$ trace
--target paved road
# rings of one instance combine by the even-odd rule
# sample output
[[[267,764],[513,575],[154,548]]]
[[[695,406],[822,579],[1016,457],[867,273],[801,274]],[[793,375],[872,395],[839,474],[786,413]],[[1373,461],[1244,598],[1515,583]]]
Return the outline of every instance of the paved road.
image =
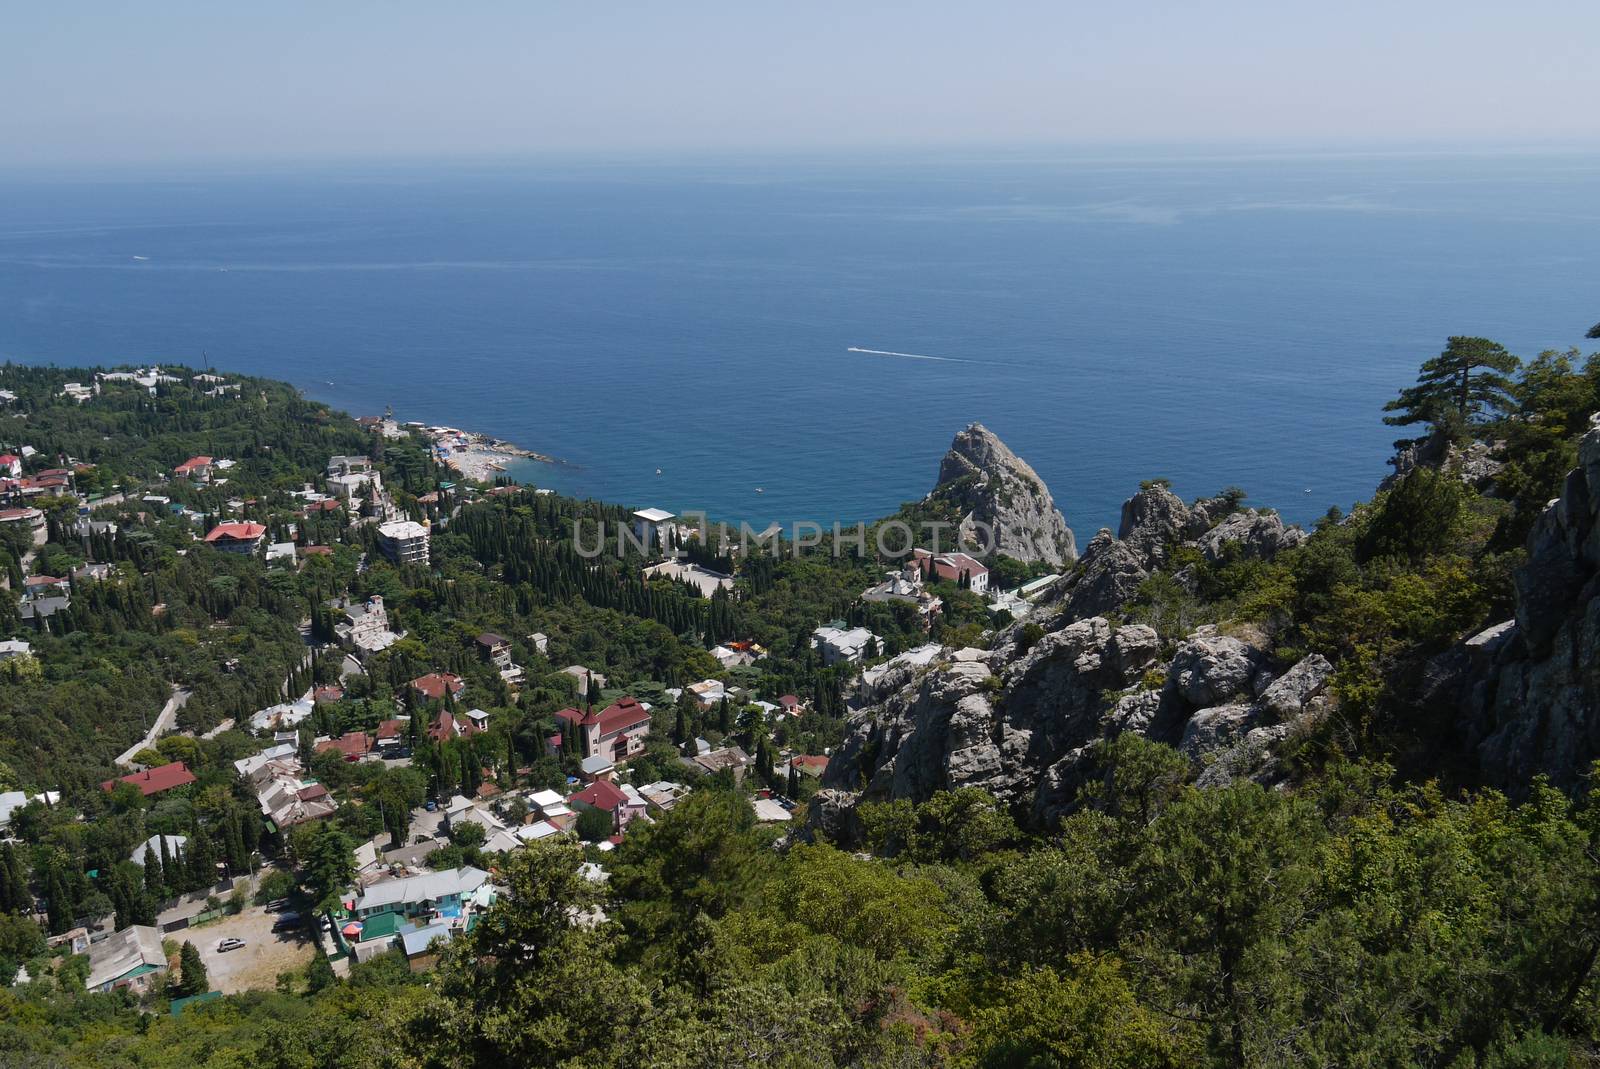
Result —
[[[116,758],[115,763],[121,766],[131,766],[132,758],[143,749],[153,746],[160,737],[170,731],[175,721],[177,712],[189,699],[192,692],[176,688],[145,737]]]

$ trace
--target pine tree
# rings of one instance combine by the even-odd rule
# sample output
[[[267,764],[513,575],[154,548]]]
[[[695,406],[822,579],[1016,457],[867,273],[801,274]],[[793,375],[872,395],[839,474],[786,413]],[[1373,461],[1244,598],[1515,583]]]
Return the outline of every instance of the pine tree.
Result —
[[[1512,382],[1509,377],[1520,365],[1520,361],[1496,342],[1480,337],[1451,336],[1443,352],[1422,364],[1416,385],[1402,390],[1398,398],[1384,406],[1384,411],[1398,414],[1384,417],[1385,424],[1401,426],[1424,422],[1451,429],[1458,429],[1512,407]]]
[[[191,996],[206,993],[210,988],[205,966],[199,951],[191,941],[184,941],[180,951],[180,978],[176,990],[182,996]]]

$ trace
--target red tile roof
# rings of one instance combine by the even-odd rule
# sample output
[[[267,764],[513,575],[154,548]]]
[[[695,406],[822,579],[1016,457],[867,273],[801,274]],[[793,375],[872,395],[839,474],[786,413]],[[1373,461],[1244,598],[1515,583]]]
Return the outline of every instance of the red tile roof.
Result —
[[[800,771],[820,776],[826,769],[829,763],[829,757],[818,755],[799,755],[791,758],[791,765]]]
[[[453,674],[435,672],[413,679],[410,684],[411,688],[425,697],[434,700],[442,700],[448,687],[452,695],[459,697],[464,691],[465,685],[461,678]]]
[[[208,456],[196,456],[174,468],[174,474],[185,476],[198,469],[208,467],[213,464],[213,458]]]
[[[652,715],[635,698],[624,696],[598,714],[592,714],[584,720],[585,725],[598,724],[602,736],[622,731],[640,724],[648,724]]]
[[[100,785],[103,790],[112,791],[119,782],[131,783],[140,788],[142,794],[147,797],[178,787],[196,782],[196,778],[181,760],[115,779],[104,781]]]
[[[336,702],[342,700],[344,693],[342,687],[335,685],[323,685],[314,689],[313,700],[317,702]]]
[[[381,740],[398,737],[405,722],[398,719],[389,719],[381,722],[376,729],[376,737]]]
[[[212,543],[220,541],[254,541],[260,539],[266,532],[266,526],[253,522],[225,522],[215,527],[207,535],[205,541]]]
[[[627,801],[627,796],[611,782],[601,780],[591,784],[587,788],[567,798],[569,803],[586,805],[592,808],[611,813]]]
[[[797,696],[792,694],[785,694],[778,698],[777,703],[781,708],[788,709],[794,708],[799,706],[800,702]]]
[[[341,752],[348,761],[359,757],[372,749],[372,743],[365,731],[355,731],[346,733],[338,739],[331,739],[318,744],[315,749],[319,753],[331,751]]]

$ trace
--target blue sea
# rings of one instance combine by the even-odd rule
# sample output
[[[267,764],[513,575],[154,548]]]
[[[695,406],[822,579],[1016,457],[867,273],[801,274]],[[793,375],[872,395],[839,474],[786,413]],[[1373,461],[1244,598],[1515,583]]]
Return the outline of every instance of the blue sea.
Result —
[[[1165,475],[1185,497],[1232,486],[1302,522],[1371,494],[1395,438],[1379,409],[1452,334],[1488,334],[1524,356],[1576,344],[1600,314],[1600,155],[1557,152],[1400,154],[1147,151],[916,156],[313,166],[264,170],[0,175],[0,359],[61,364],[183,362],[282,378],[353,414],[381,413],[478,429],[564,460],[562,466],[518,465],[515,475],[562,491],[758,523],[871,519],[927,492],[952,435],[971,420],[987,423],[1040,472],[1082,542],[1107,525],[1142,479]]]

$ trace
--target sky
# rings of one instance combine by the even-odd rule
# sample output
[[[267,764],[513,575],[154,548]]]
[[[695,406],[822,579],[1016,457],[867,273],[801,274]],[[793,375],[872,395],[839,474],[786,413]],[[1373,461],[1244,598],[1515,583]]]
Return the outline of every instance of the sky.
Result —
[[[611,153],[1156,143],[1588,143],[1600,139],[1600,5],[1591,0],[1316,0],[960,2],[880,0],[608,2],[601,0],[402,0],[233,4],[187,0],[58,3],[0,0],[0,168],[220,159],[449,158]]]

